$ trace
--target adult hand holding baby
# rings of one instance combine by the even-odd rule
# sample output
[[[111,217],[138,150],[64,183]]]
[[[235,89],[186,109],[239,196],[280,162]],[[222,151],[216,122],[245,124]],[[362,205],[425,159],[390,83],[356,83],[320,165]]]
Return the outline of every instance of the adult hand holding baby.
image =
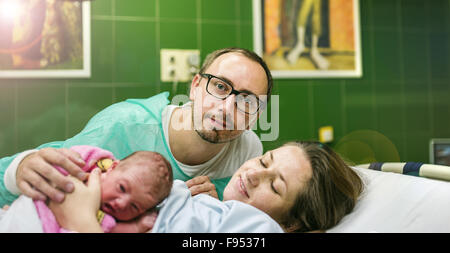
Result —
[[[70,176],[66,177],[74,184],[74,191],[71,193],[67,193],[63,203],[57,203],[51,200],[48,206],[52,211],[61,227],[78,232],[103,232],[101,227],[96,218],[96,215],[100,207],[101,197],[100,174],[100,170],[97,168],[90,173],[89,178],[86,184],[74,177]]]
[[[85,163],[77,152],[67,149],[44,148],[36,152],[27,156],[19,165],[16,173],[17,185],[22,192],[24,194],[36,200],[45,200],[47,196],[53,201],[62,202],[64,199],[64,192],[72,192],[74,188],[73,182],[63,175],[54,168],[55,165],[63,168],[72,175],[76,176],[81,180],[86,180],[87,174],[81,169],[85,164]]]
[[[208,176],[199,176],[185,182],[187,186],[191,192],[192,196],[203,193],[203,194],[207,194],[217,199],[218,199],[218,195],[215,186],[210,180]]]

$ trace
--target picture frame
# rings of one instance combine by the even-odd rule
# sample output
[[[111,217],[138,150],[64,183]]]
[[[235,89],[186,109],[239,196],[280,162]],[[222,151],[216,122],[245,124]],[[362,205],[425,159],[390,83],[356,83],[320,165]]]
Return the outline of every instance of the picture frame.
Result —
[[[13,78],[17,79],[28,78],[89,78],[91,74],[91,40],[90,36],[91,28],[90,1],[31,0],[17,1],[0,0],[0,37],[0,78]]]
[[[362,78],[362,66],[360,32],[359,0],[253,0],[253,31],[254,51],[265,60],[274,78]]]

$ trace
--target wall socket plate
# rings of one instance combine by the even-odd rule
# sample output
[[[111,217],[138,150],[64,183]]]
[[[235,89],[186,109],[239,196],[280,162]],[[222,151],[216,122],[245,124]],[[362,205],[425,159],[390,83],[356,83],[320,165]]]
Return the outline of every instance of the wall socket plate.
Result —
[[[187,82],[191,81],[193,76],[198,72],[200,64],[200,51],[196,49],[161,49],[160,52],[161,65],[160,66],[161,72],[160,74],[162,82]]]

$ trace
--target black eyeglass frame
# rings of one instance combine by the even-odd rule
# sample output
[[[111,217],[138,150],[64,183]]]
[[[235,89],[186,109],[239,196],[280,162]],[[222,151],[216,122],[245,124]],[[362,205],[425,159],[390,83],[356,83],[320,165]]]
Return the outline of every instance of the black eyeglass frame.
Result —
[[[233,94],[237,96],[241,94],[253,95],[258,101],[258,106],[257,110],[253,113],[247,112],[242,110],[237,107],[239,110],[247,114],[253,115],[259,112],[260,108],[262,108],[265,104],[265,102],[261,100],[254,94],[253,93],[241,92],[234,89],[233,85],[231,85],[228,81],[214,75],[205,73],[199,73],[199,75],[208,79],[206,87],[206,91],[212,96],[218,99],[223,100],[224,100]],[[208,88],[210,81],[212,78],[216,78],[222,81],[231,87],[231,92],[225,97],[224,98],[218,97],[208,91]]]

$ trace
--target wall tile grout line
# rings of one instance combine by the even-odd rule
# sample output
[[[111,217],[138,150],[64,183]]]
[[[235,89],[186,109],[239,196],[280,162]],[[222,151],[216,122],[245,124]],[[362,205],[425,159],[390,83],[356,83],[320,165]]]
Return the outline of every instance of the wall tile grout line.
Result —
[[[342,99],[341,104],[341,118],[342,116],[341,123],[342,130],[341,133],[343,137],[347,131],[347,117],[346,108],[347,102],[346,83],[345,79],[342,79],[340,82],[340,95]],[[335,139],[336,137],[336,132],[334,137]]]
[[[14,130],[14,138],[13,136],[14,153],[15,153],[19,152],[18,147],[19,125],[18,115],[19,107],[19,101],[18,103],[19,95],[19,87],[17,84],[18,82],[14,80],[13,83],[15,84],[14,87]]]
[[[375,128],[376,129],[378,129],[379,125],[378,114],[377,106],[376,85],[376,77],[375,73],[376,73],[375,48],[375,34],[373,29],[370,29],[370,49],[371,57],[370,55],[371,63],[371,80],[370,78],[371,84],[372,102],[373,116]],[[373,27],[374,25],[374,19],[373,4],[373,0],[369,0],[368,3],[369,6],[368,11],[370,11],[370,23],[369,27]]]
[[[314,113],[314,92],[313,81],[309,80],[308,83],[308,94],[309,100],[308,98],[309,109],[308,107],[310,122],[309,120],[310,130],[310,136],[314,137],[316,136],[318,137],[317,133],[316,135],[315,127],[314,118],[315,120]]]
[[[92,20],[107,21],[112,21],[135,22],[166,22],[170,23],[171,22],[176,23],[180,22],[189,23],[196,23],[200,22],[202,24],[206,24],[229,25],[241,25],[243,24],[250,25],[253,23],[249,21],[244,21],[236,19],[237,20],[224,20],[204,19],[200,17],[195,19],[187,18],[177,18],[155,17],[147,17],[125,16],[114,16],[96,15],[91,18]]]
[[[111,16],[101,15],[96,15],[92,16],[93,21],[94,20],[111,21],[119,21],[140,22],[156,22],[158,18],[154,17],[146,17],[126,16],[117,16],[113,14]],[[115,0],[112,0],[112,3],[115,3]]]
[[[160,0],[156,0],[155,3],[155,20],[156,18],[155,26],[156,44],[155,42],[156,51],[156,55],[157,55],[159,60],[157,64],[156,65],[156,76],[158,77],[155,84],[157,87],[157,94],[159,94],[160,93],[162,89],[161,84],[161,79],[160,75],[161,71],[160,60],[160,56],[161,38],[161,33],[160,28],[161,30],[160,13]]]
[[[363,29],[361,30],[366,31],[387,32],[395,32],[398,30],[397,27],[378,26],[366,26],[361,28]],[[425,35],[426,31],[425,33],[424,29],[409,27],[403,27],[402,29],[404,33],[417,34]]]
[[[427,78],[426,77],[427,82],[427,86],[428,108],[428,113],[430,117],[429,122],[429,135],[433,137],[434,137],[434,123],[433,100],[432,86],[431,69],[431,60],[430,43],[429,34],[430,36],[429,21],[428,15],[430,10],[429,2],[425,0],[425,12],[427,13],[426,18],[427,16],[427,24],[425,28],[426,33],[427,35],[425,41],[426,58],[426,62]]]
[[[64,98],[65,102],[65,139],[66,139],[70,138],[69,133],[69,124],[70,120],[69,105],[69,82],[67,79],[65,82],[65,95],[64,93],[65,99]]]
[[[201,0],[197,0],[196,3],[196,12],[197,10],[196,17],[197,36],[197,46],[199,50],[201,50],[202,46],[202,15]],[[200,56],[202,52],[200,51]],[[200,62],[202,62],[201,60],[200,58]]]
[[[112,98],[112,102],[113,104],[116,100],[116,90],[115,85],[112,84],[116,81],[116,79],[115,70],[117,65],[116,56],[116,20],[111,20],[112,26],[112,57],[113,61],[112,66],[114,66],[114,67],[111,72],[111,80]],[[113,18],[116,14],[116,0],[112,0],[111,16],[112,14]]]
[[[241,15],[239,1],[241,0],[235,0],[235,5],[236,19],[236,46],[241,46]]]
[[[402,28],[403,24],[402,9],[402,0],[397,0],[396,4],[397,10],[396,8],[397,14],[397,24],[398,44],[399,48],[398,53],[399,60],[400,78],[400,83],[401,115],[401,121],[402,143],[402,148],[404,153],[404,157],[408,158],[407,142],[406,129],[406,108],[405,79],[405,72],[403,46],[403,32]]]

